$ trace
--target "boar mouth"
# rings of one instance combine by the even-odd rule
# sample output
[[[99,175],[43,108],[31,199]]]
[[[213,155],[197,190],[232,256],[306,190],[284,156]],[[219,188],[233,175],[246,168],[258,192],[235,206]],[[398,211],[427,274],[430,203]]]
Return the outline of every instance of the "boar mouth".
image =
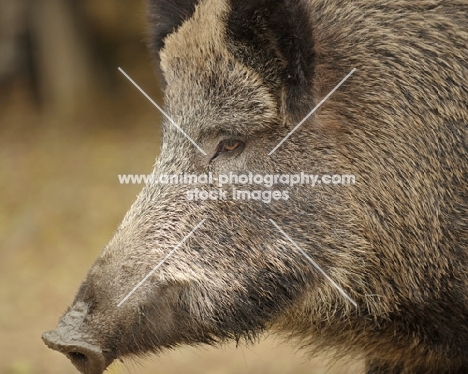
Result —
[[[46,332],[42,336],[44,343],[50,348],[64,354],[82,374],[102,374],[105,370],[112,360],[107,360],[104,355],[102,349],[85,341],[80,339],[76,336],[73,336],[72,339],[68,339],[62,335],[58,329]]]

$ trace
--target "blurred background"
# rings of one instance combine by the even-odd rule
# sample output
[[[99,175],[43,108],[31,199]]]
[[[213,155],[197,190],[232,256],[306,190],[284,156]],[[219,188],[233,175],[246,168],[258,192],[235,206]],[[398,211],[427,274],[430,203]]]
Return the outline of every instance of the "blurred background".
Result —
[[[152,97],[161,105],[163,101],[155,72],[156,63],[146,48],[146,16],[144,0],[0,0],[0,194],[1,198],[0,213],[0,374],[72,374],[77,372],[64,356],[46,348],[40,338],[42,332],[55,327],[59,318],[71,301],[87,270],[107,242],[142,186],[118,184],[118,174],[148,174],[160,147],[160,113],[116,70],[120,66]],[[362,372],[362,367],[336,364],[326,370],[324,357],[310,361],[288,345],[267,338],[258,345],[247,347],[226,346],[221,349],[182,349],[146,360],[113,364],[108,373],[158,374],[163,373],[265,373],[350,374]]]

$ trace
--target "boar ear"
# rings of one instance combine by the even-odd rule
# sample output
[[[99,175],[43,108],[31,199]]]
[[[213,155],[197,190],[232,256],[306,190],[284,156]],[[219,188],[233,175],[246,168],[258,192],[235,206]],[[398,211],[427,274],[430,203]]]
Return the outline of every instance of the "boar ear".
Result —
[[[164,46],[164,40],[168,35],[172,33],[188,19],[192,16],[198,3],[201,0],[147,0],[149,12],[149,17],[151,25],[150,32],[150,43],[154,52],[158,53]]]
[[[266,83],[271,82],[275,85],[274,89],[278,89],[278,84],[283,91],[283,99],[286,111],[290,113],[296,110],[301,110],[300,106],[310,108],[309,93],[314,70],[314,55],[313,32],[310,11],[306,1],[302,0],[230,0],[231,8],[227,21],[227,29],[229,37],[233,42],[235,53],[244,63],[264,77]]]

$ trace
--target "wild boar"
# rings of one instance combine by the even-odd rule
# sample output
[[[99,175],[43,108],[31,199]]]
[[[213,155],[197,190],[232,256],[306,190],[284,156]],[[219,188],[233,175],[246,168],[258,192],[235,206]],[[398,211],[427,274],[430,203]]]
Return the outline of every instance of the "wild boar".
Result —
[[[159,59],[165,83],[165,113],[162,146],[152,177],[124,218],[122,224],[94,264],[56,330],[43,334],[46,345],[67,355],[82,373],[101,374],[114,359],[142,355],[181,345],[218,344],[231,339],[251,341],[267,330],[299,340],[313,352],[326,349],[367,359],[367,373],[468,373],[468,68],[468,4],[466,0],[373,0],[149,0],[151,47]],[[246,183],[239,199],[237,181],[230,179],[223,186],[233,197],[194,198],[193,185],[185,183],[154,183],[164,175],[294,175],[310,173],[355,176],[356,184],[347,186],[329,183],[284,185],[279,177],[268,187]],[[219,192],[219,180],[211,179],[203,187]],[[280,192],[275,198],[263,199],[265,191]]]

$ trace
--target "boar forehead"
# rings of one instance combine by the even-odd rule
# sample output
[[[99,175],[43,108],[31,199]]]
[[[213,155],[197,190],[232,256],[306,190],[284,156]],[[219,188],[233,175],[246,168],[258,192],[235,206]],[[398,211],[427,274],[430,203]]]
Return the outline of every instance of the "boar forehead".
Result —
[[[278,103],[274,93],[265,85],[264,80],[257,72],[238,61],[228,48],[228,42],[225,32],[228,7],[224,1],[208,0],[199,4],[193,16],[182,24],[177,30],[165,39],[163,49],[160,54],[162,70],[167,83],[166,92],[166,105],[168,113],[177,123],[187,129],[193,126],[198,129],[194,132],[201,138],[209,132],[226,130],[231,133],[234,127],[237,132],[247,135],[254,132],[265,130],[278,121]]]

